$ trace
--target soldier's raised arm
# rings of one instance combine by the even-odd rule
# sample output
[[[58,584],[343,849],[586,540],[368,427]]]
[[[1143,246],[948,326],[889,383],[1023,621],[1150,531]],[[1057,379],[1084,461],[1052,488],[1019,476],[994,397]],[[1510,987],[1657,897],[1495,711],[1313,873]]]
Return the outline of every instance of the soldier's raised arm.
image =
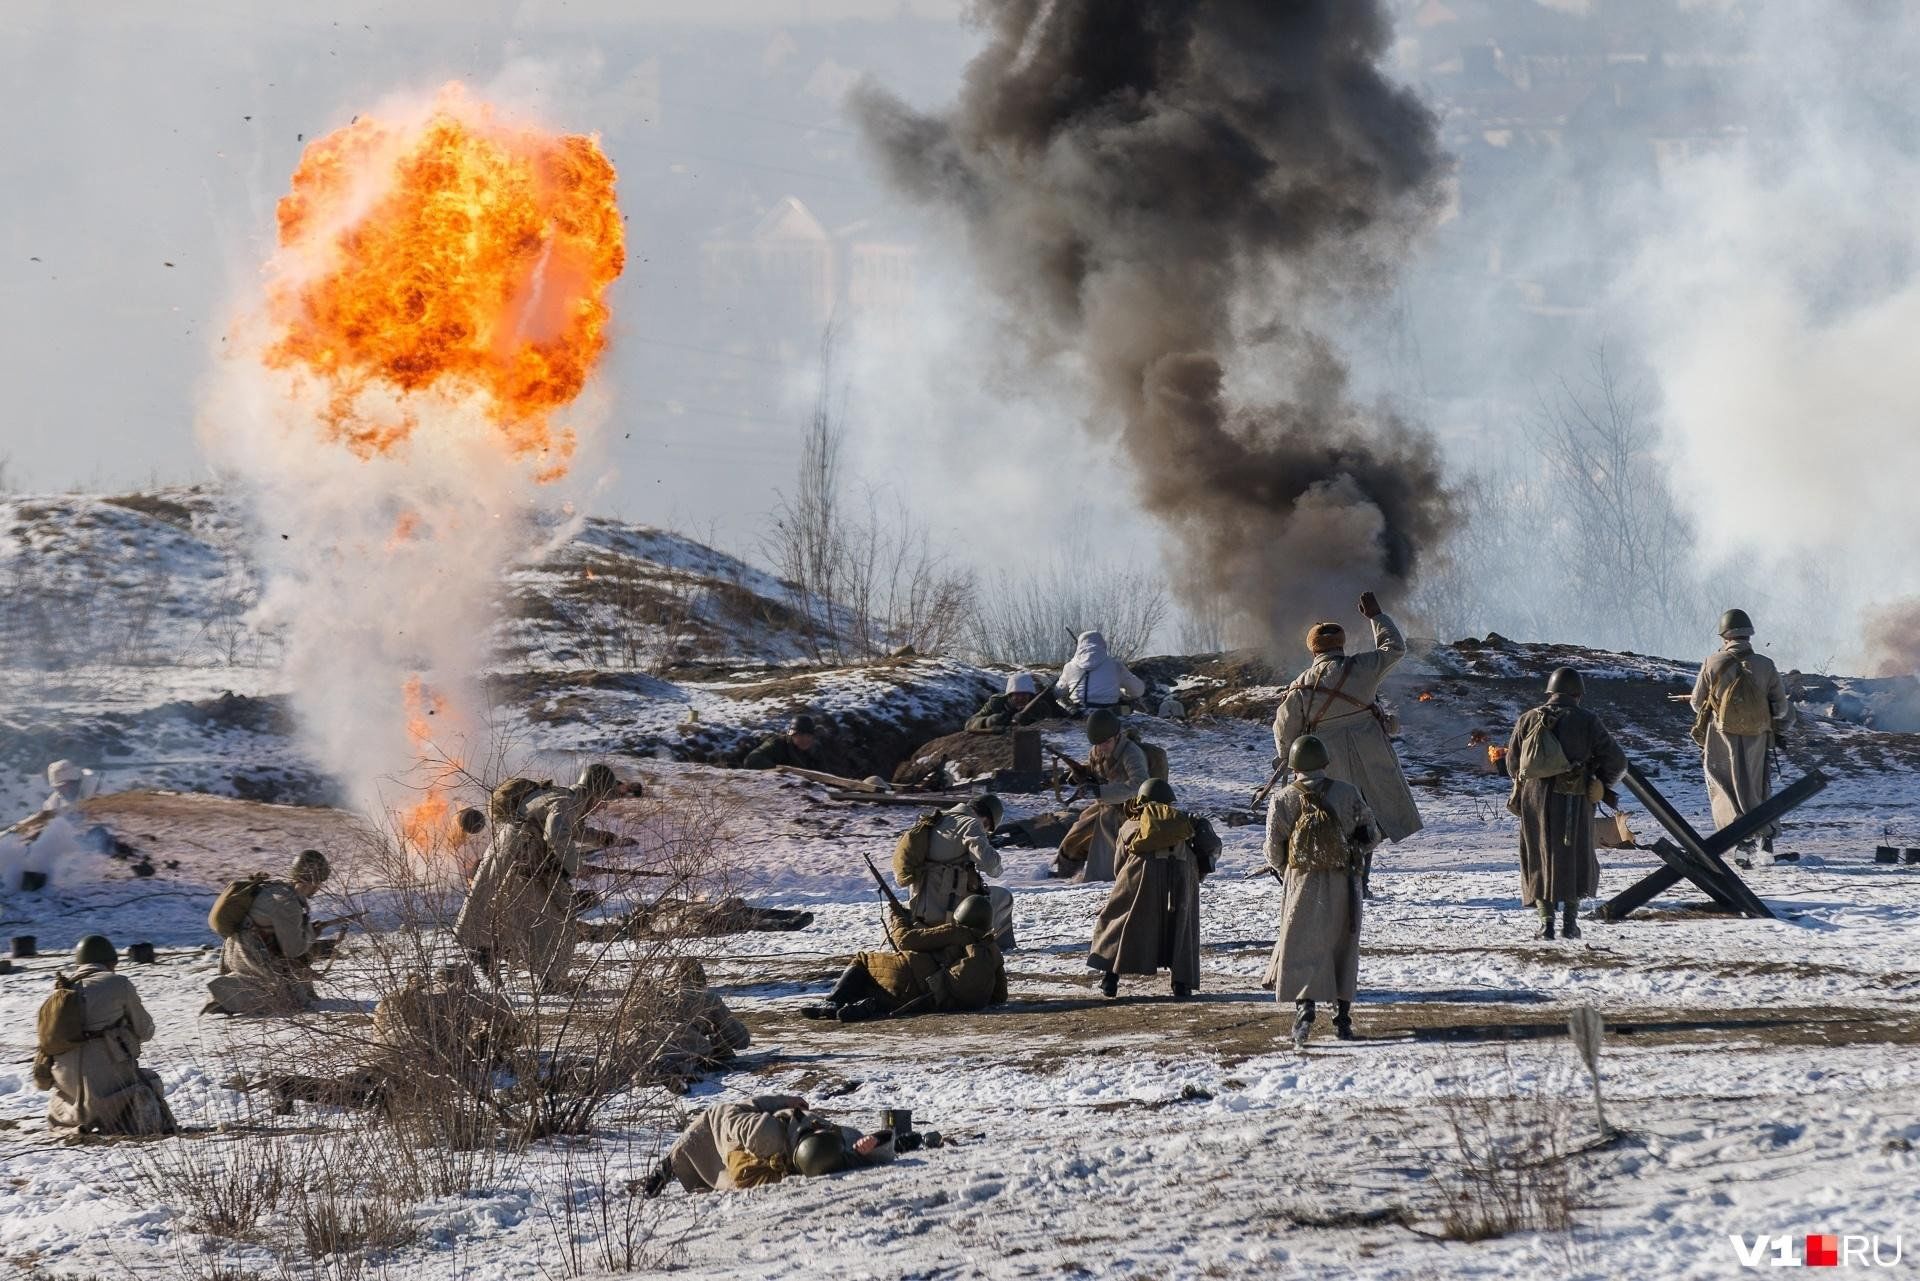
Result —
[[[974,817],[961,825],[964,843],[982,874],[991,877],[998,877],[1002,871],[1002,862],[999,852],[990,839],[985,822]]]

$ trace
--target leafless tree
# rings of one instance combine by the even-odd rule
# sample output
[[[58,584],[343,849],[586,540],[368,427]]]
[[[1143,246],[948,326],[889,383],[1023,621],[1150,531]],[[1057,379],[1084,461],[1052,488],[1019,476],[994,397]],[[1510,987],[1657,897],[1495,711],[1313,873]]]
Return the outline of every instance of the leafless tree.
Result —
[[[1102,630],[1114,655],[1135,657],[1145,652],[1169,617],[1169,604],[1165,584],[1157,572],[1111,562],[1097,555],[1081,540],[1072,540],[1056,549],[1050,559],[1022,573],[1007,575],[982,594],[974,619],[973,648],[986,661],[1015,663],[1064,662],[1073,652],[1075,634],[1087,630]]]

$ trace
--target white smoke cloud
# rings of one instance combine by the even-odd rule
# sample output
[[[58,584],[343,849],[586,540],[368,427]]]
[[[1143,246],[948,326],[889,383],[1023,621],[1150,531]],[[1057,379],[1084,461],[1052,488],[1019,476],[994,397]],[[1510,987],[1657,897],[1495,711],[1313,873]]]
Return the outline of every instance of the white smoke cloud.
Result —
[[[1641,348],[1658,381],[1681,494],[1699,514],[1703,553],[1711,564],[1748,566],[1748,577],[1763,584],[1786,565],[1821,584],[1820,598],[1779,605],[1804,610],[1799,659],[1862,659],[1861,616],[1895,597],[1920,593],[1920,526],[1910,516],[1920,484],[1920,375],[1909,356],[1920,319],[1920,150],[1915,144],[1920,85],[1910,73],[1920,55],[1920,17],[1910,5],[1850,3],[1779,3],[1759,7],[1743,82],[1753,141],[1729,153],[1695,159],[1670,173],[1663,204],[1627,278],[1621,306],[1638,323]]]

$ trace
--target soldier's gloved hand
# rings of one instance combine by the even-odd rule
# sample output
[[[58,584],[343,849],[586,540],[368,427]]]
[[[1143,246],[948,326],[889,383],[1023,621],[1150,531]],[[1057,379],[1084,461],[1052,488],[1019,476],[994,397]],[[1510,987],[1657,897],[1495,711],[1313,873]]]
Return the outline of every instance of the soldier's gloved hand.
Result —
[[[1383,612],[1374,593],[1369,591],[1362,594],[1360,598],[1359,609],[1362,616],[1370,620],[1378,616]]]

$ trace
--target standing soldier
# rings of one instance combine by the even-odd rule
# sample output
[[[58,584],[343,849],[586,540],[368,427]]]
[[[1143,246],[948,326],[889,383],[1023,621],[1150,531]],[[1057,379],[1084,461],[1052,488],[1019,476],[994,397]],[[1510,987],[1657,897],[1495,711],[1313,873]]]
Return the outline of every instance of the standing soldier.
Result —
[[[157,1074],[138,1065],[141,1044],[153,1039],[156,1028],[130,980],[115,973],[119,955],[107,938],[92,934],[80,940],[74,951],[75,974],[57,979],[55,992],[41,1007],[38,1022],[39,1042],[33,1068],[35,1084],[53,1093],[47,1112],[50,1126],[115,1135],[172,1133],[176,1127]]]
[[[1110,881],[1114,879],[1118,834],[1126,817],[1125,804],[1152,775],[1144,748],[1123,730],[1118,715],[1102,707],[1087,718],[1086,731],[1091,747],[1087,766],[1097,783],[1094,804],[1081,813],[1061,845],[1052,870],[1054,877],[1071,875],[1079,882]]]
[[[319,850],[304,850],[295,859],[287,881],[256,877],[231,884],[216,902],[208,923],[224,938],[219,975],[208,984],[212,999],[202,1008],[202,1014],[275,1015],[296,1013],[313,1008],[317,1002],[311,961],[319,935],[310,915],[309,901],[330,875],[330,863]]]
[[[1297,1048],[1305,1045],[1310,1035],[1318,1001],[1337,1001],[1333,1026],[1337,1039],[1352,1040],[1351,1003],[1356,993],[1362,911],[1361,868],[1379,837],[1374,815],[1360,791],[1330,774],[1328,748],[1318,737],[1307,733],[1292,741],[1288,762],[1295,776],[1287,786],[1273,791],[1269,804],[1266,846],[1267,863],[1282,880],[1285,895],[1279,933],[1263,985],[1273,987],[1277,1001],[1295,1003],[1292,1039]]]
[[[786,733],[766,738],[746,756],[740,768],[751,770],[768,770],[778,766],[817,769],[818,726],[813,716],[802,714],[793,719]]]
[[[1376,701],[1378,691],[1388,672],[1407,654],[1404,638],[1394,621],[1383,613],[1371,591],[1360,597],[1360,612],[1372,625],[1375,649],[1350,656],[1345,653],[1345,629],[1337,623],[1321,622],[1309,630],[1307,641],[1314,662],[1285,690],[1273,726],[1277,760],[1289,760],[1293,742],[1304,733],[1319,736],[1329,755],[1328,776],[1357,788],[1377,820],[1376,837],[1395,843],[1420,830],[1423,823],[1388,734],[1386,717]],[[1370,897],[1371,848],[1361,868],[1362,894]]]
[[[1198,893],[1200,880],[1212,871],[1220,846],[1207,822],[1175,808],[1175,794],[1167,780],[1150,779],[1141,785],[1119,834],[1119,873],[1096,924],[1087,966],[1101,974],[1100,989],[1108,999],[1116,997],[1121,974],[1152,975],[1162,968],[1170,970],[1173,998],[1182,1001],[1198,989],[1200,977]]]
[[[918,924],[937,925],[948,920],[961,901],[975,894],[985,894],[993,908],[995,930],[1002,952],[1015,946],[1012,918],[1013,898],[1009,889],[987,885],[983,877],[998,877],[1003,870],[1000,855],[990,839],[1005,814],[1001,798],[989,793],[940,814],[926,830],[924,860],[897,860],[896,873],[903,885],[911,888],[908,910]]]
[[[1755,652],[1750,642],[1755,630],[1745,610],[1731,609],[1721,617],[1722,648],[1703,662],[1690,701],[1696,716],[1693,739],[1703,749],[1703,762],[1715,825],[1723,828],[1767,800],[1772,790],[1769,763],[1770,748],[1782,744],[1792,723],[1792,711],[1779,670],[1771,658]],[[1780,827],[1776,823],[1757,834],[1761,849],[1770,854]],[[1749,839],[1739,845],[1738,863],[1749,868],[1755,840]]]
[[[1626,772],[1627,759],[1597,716],[1579,705],[1585,691],[1581,675],[1571,667],[1560,667],[1549,676],[1547,704],[1524,712],[1516,724],[1504,759],[1514,780],[1508,809],[1520,818],[1520,854],[1523,905],[1538,907],[1541,922],[1537,938],[1555,938],[1554,907],[1561,906],[1563,936],[1581,937],[1577,916],[1580,900],[1597,894],[1599,867],[1593,841],[1593,808]]]
[[[576,945],[573,883],[587,851],[615,845],[619,838],[588,826],[587,818],[618,790],[618,780],[611,768],[598,762],[585,768],[573,787],[547,787],[516,777],[497,786],[489,802],[495,832],[454,927],[455,939],[489,969],[502,962],[527,969],[542,992],[554,992],[564,984]]]

